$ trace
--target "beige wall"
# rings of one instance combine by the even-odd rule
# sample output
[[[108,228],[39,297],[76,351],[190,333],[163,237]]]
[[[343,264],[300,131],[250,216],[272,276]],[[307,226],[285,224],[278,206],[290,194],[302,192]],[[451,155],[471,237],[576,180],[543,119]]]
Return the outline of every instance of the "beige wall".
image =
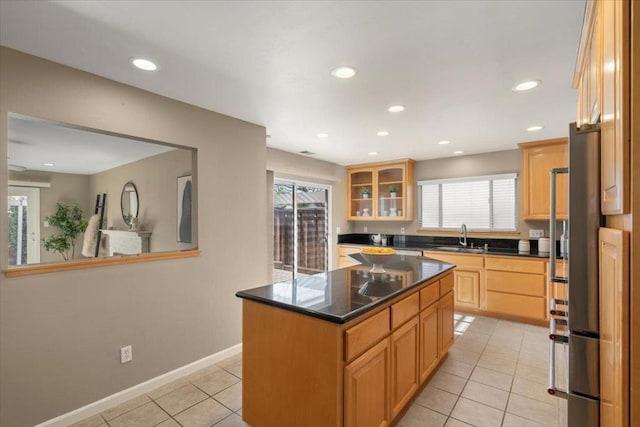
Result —
[[[72,410],[241,342],[241,303],[234,295],[238,290],[263,284],[267,279],[267,225],[264,211],[266,204],[266,153],[264,128],[1,47],[0,49],[0,198],[7,200],[7,116],[9,112],[185,146],[198,149],[198,166],[192,173],[197,176],[199,257],[114,266],[9,279],[0,275],[0,425],[15,427],[30,426]],[[119,361],[119,347],[133,345],[134,360],[122,366]],[[0,233],[0,267],[7,268],[6,233]],[[0,210],[0,230],[7,228],[6,210]]]
[[[272,172],[275,178],[298,180],[331,186],[331,198],[330,202],[331,216],[330,245],[332,252],[330,269],[338,268],[338,256],[335,246],[337,242],[337,227],[341,228],[341,234],[351,232],[351,224],[346,221],[346,170],[343,166],[279,150],[268,148],[267,153],[267,171]],[[273,210],[272,189],[268,194],[268,211],[270,211],[270,224],[273,224]],[[270,259],[273,259],[273,248],[270,248]],[[269,235],[272,243],[272,229]]]
[[[509,173],[520,173],[521,164],[520,149],[481,154],[420,161],[415,163],[415,175],[416,181],[436,179]],[[415,220],[410,222],[355,222],[353,228],[355,233],[363,233],[366,226],[368,233],[400,234],[400,228],[405,227],[406,234],[419,235],[428,235],[428,233],[418,232],[419,224],[418,203],[419,197],[416,195],[414,216]],[[548,235],[548,221],[519,221],[519,235],[512,236],[515,240],[521,237],[528,238],[530,228],[544,229]],[[518,188],[518,198],[522,189]],[[452,235],[457,235],[456,231]]]
[[[95,195],[102,193],[107,193],[107,226],[122,230],[130,228],[124,224],[121,211],[121,192],[123,187],[128,181],[132,181],[137,189],[139,201],[139,219],[142,230],[152,232],[150,239],[150,252],[157,252],[188,249],[195,247],[195,243],[178,243],[176,227],[177,219],[177,177],[191,174],[193,150],[178,149],[134,162],[90,176],[90,194],[95,201]]]
[[[77,203],[87,219],[93,212],[93,207],[90,200],[86,197],[89,193],[89,176],[85,175],[31,171],[18,172],[13,171],[8,175],[11,180],[43,182],[51,184],[49,188],[40,188],[40,239],[60,232],[56,227],[44,227],[45,217],[56,212],[56,203],[63,203],[69,205]],[[44,263],[65,261],[59,253],[46,251],[40,244],[40,262]],[[81,254],[83,238],[83,233],[77,237],[75,258],[82,258]]]

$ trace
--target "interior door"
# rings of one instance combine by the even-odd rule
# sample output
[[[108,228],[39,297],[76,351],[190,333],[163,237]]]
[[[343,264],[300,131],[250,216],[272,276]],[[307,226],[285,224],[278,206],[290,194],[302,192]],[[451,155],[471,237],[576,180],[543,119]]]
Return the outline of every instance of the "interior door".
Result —
[[[10,186],[8,200],[8,225],[9,247],[9,265],[18,265],[40,263],[40,231],[39,224],[40,220],[39,203],[39,188],[29,187],[18,187]]]

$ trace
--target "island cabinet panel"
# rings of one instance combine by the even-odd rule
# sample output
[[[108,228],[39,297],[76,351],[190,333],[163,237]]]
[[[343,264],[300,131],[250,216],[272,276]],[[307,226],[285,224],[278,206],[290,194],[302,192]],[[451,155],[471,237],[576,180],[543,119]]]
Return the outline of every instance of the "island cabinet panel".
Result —
[[[342,333],[340,325],[245,299],[243,303],[243,419],[250,425],[258,427],[307,426],[341,426],[343,406],[343,363]],[[304,395],[304,405],[293,405],[299,402]]]
[[[442,297],[439,303],[439,347],[440,357],[443,357],[454,342],[454,293],[451,292]]]
[[[415,316],[391,335],[391,415],[395,418],[412,397],[419,385],[419,316]]]
[[[438,301],[440,295],[439,288],[439,280],[429,285],[420,291],[420,309],[422,310],[432,305],[433,303]]]
[[[419,293],[414,293],[414,294],[391,306],[391,319],[392,329],[396,329],[401,325],[414,316],[418,314],[419,310]]]
[[[438,304],[433,304],[420,313],[420,383],[424,383],[429,376],[437,366],[440,358],[438,337],[439,333],[439,315]]]
[[[390,390],[390,371],[391,361],[388,337],[377,344],[345,368],[345,427],[353,427],[388,426],[391,420],[389,404]]]
[[[455,280],[453,275],[449,275],[444,277],[439,281],[439,285],[440,295],[444,295],[453,290],[454,288],[454,284]]]
[[[351,360],[379,341],[388,334],[390,330],[389,313],[389,309],[386,309],[355,326],[349,329],[345,333],[345,339],[346,345],[345,358],[347,361]]]

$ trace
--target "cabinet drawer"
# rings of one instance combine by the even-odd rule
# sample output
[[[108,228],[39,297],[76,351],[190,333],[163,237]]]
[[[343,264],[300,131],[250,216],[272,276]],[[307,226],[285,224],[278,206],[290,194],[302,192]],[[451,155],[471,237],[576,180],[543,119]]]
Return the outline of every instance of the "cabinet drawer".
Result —
[[[424,251],[422,255],[428,257],[459,266],[477,267],[482,268],[484,267],[484,255],[472,255],[452,254],[434,251]]]
[[[341,257],[361,252],[362,248],[358,247],[342,246],[338,246],[338,253],[340,257]]]
[[[545,297],[546,280],[544,275],[531,274],[499,271],[493,271],[489,270],[487,273],[487,290],[505,292],[507,293]]]
[[[391,324],[392,330],[403,324],[412,317],[419,313],[420,301],[418,291],[410,296],[396,303],[391,306]]]
[[[488,291],[487,294],[487,310],[494,312],[542,320],[545,320],[545,298],[519,295]]]
[[[420,291],[420,309],[422,310],[426,308],[435,302],[439,299],[439,280],[426,287]]]
[[[351,360],[379,341],[390,332],[389,313],[389,309],[386,309],[381,312],[373,316],[353,327],[349,329],[345,332],[345,358],[347,361]]]
[[[454,289],[454,275],[453,273],[449,273],[449,274],[441,279],[440,280],[440,296],[442,296]]]
[[[545,260],[539,260],[517,259],[502,257],[496,257],[486,256],[486,269],[491,270],[511,271],[525,273],[545,274]]]

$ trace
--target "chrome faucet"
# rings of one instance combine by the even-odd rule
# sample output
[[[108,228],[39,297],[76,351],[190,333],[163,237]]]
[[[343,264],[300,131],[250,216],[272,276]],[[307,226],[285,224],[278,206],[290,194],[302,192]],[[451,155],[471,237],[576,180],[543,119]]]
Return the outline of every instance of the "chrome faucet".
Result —
[[[467,245],[467,228],[465,224],[463,223],[461,227],[460,232],[459,243],[464,247],[468,246]]]

